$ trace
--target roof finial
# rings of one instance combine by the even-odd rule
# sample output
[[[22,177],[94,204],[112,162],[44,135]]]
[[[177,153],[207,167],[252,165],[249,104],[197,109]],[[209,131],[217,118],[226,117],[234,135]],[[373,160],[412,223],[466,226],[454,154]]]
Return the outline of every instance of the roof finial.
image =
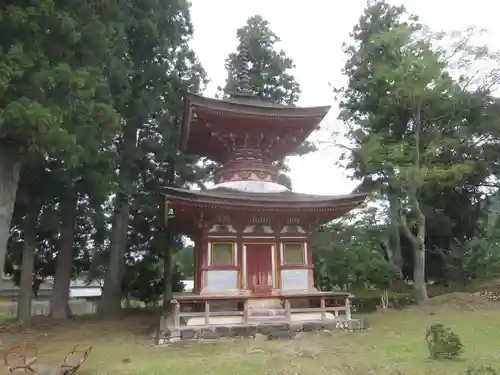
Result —
[[[248,42],[246,37],[243,37],[238,48],[238,65],[237,69],[238,81],[238,90],[237,94],[240,96],[250,96],[252,95],[251,91],[249,71],[250,56]]]

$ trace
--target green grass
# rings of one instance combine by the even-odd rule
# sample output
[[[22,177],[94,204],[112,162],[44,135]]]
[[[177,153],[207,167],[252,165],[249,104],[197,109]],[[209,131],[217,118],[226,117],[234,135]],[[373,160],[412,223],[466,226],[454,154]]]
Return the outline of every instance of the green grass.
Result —
[[[214,344],[202,343],[185,344],[168,347],[152,347],[150,338],[154,321],[150,315],[135,315],[116,322],[101,322],[92,317],[54,326],[50,321],[40,321],[30,332],[21,333],[12,328],[10,333],[1,335],[4,343],[8,345],[25,341],[36,341],[40,348],[40,369],[44,365],[57,365],[74,344],[80,342],[92,342],[94,348],[88,360],[79,371],[79,375],[116,374],[154,375],[159,374],[191,375],[200,374],[235,375],[269,375],[368,374],[459,374],[469,366],[489,365],[500,370],[500,336],[498,329],[500,318],[500,309],[460,310],[453,306],[443,307],[410,308],[402,311],[384,311],[368,315],[372,327],[366,332],[345,332],[340,330],[329,333],[302,333],[295,340],[274,342],[255,340],[222,341]],[[426,328],[435,322],[441,322],[457,333],[464,343],[464,353],[460,359],[436,361],[429,359],[424,337]]]

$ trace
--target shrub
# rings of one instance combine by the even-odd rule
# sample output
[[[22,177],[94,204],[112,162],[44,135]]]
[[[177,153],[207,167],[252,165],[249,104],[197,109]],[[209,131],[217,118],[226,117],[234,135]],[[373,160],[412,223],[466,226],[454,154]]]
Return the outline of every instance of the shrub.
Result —
[[[493,368],[489,366],[481,366],[477,367],[468,367],[464,372],[465,375],[498,375],[498,372]]]
[[[462,353],[463,346],[458,335],[451,331],[451,329],[445,327],[441,324],[437,323],[432,325],[427,331],[426,336],[429,351],[431,358],[437,359],[440,358],[447,358],[449,359],[457,357]]]
[[[352,300],[351,303],[354,312],[363,313],[369,313],[377,311],[377,306],[380,305],[380,295],[372,296],[367,296],[355,294],[355,296]],[[389,299],[389,308],[401,309],[407,306],[415,303],[414,297],[410,295],[406,294],[392,294]]]

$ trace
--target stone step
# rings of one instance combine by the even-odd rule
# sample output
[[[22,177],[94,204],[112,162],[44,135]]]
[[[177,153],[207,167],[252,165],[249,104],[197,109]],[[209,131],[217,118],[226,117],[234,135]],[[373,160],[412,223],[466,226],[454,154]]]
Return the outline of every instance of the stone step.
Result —
[[[266,299],[268,298],[264,299],[257,299],[249,300],[248,302],[248,306],[249,310],[252,309],[272,309],[276,308],[278,309],[282,307],[281,305],[281,301],[279,299],[273,298]]]
[[[283,324],[288,322],[284,316],[254,316],[250,317],[250,315],[248,318],[248,322],[251,323],[283,323]]]
[[[282,316],[286,315],[285,309],[249,309],[248,311],[248,315],[251,316]]]

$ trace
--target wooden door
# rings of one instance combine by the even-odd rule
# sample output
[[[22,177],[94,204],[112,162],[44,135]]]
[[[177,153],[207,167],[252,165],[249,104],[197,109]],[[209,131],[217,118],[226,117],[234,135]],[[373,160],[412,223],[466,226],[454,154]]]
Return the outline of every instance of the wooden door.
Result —
[[[272,274],[273,276],[272,254],[273,244],[246,244],[246,266],[247,288],[253,290],[271,289],[273,285]]]

